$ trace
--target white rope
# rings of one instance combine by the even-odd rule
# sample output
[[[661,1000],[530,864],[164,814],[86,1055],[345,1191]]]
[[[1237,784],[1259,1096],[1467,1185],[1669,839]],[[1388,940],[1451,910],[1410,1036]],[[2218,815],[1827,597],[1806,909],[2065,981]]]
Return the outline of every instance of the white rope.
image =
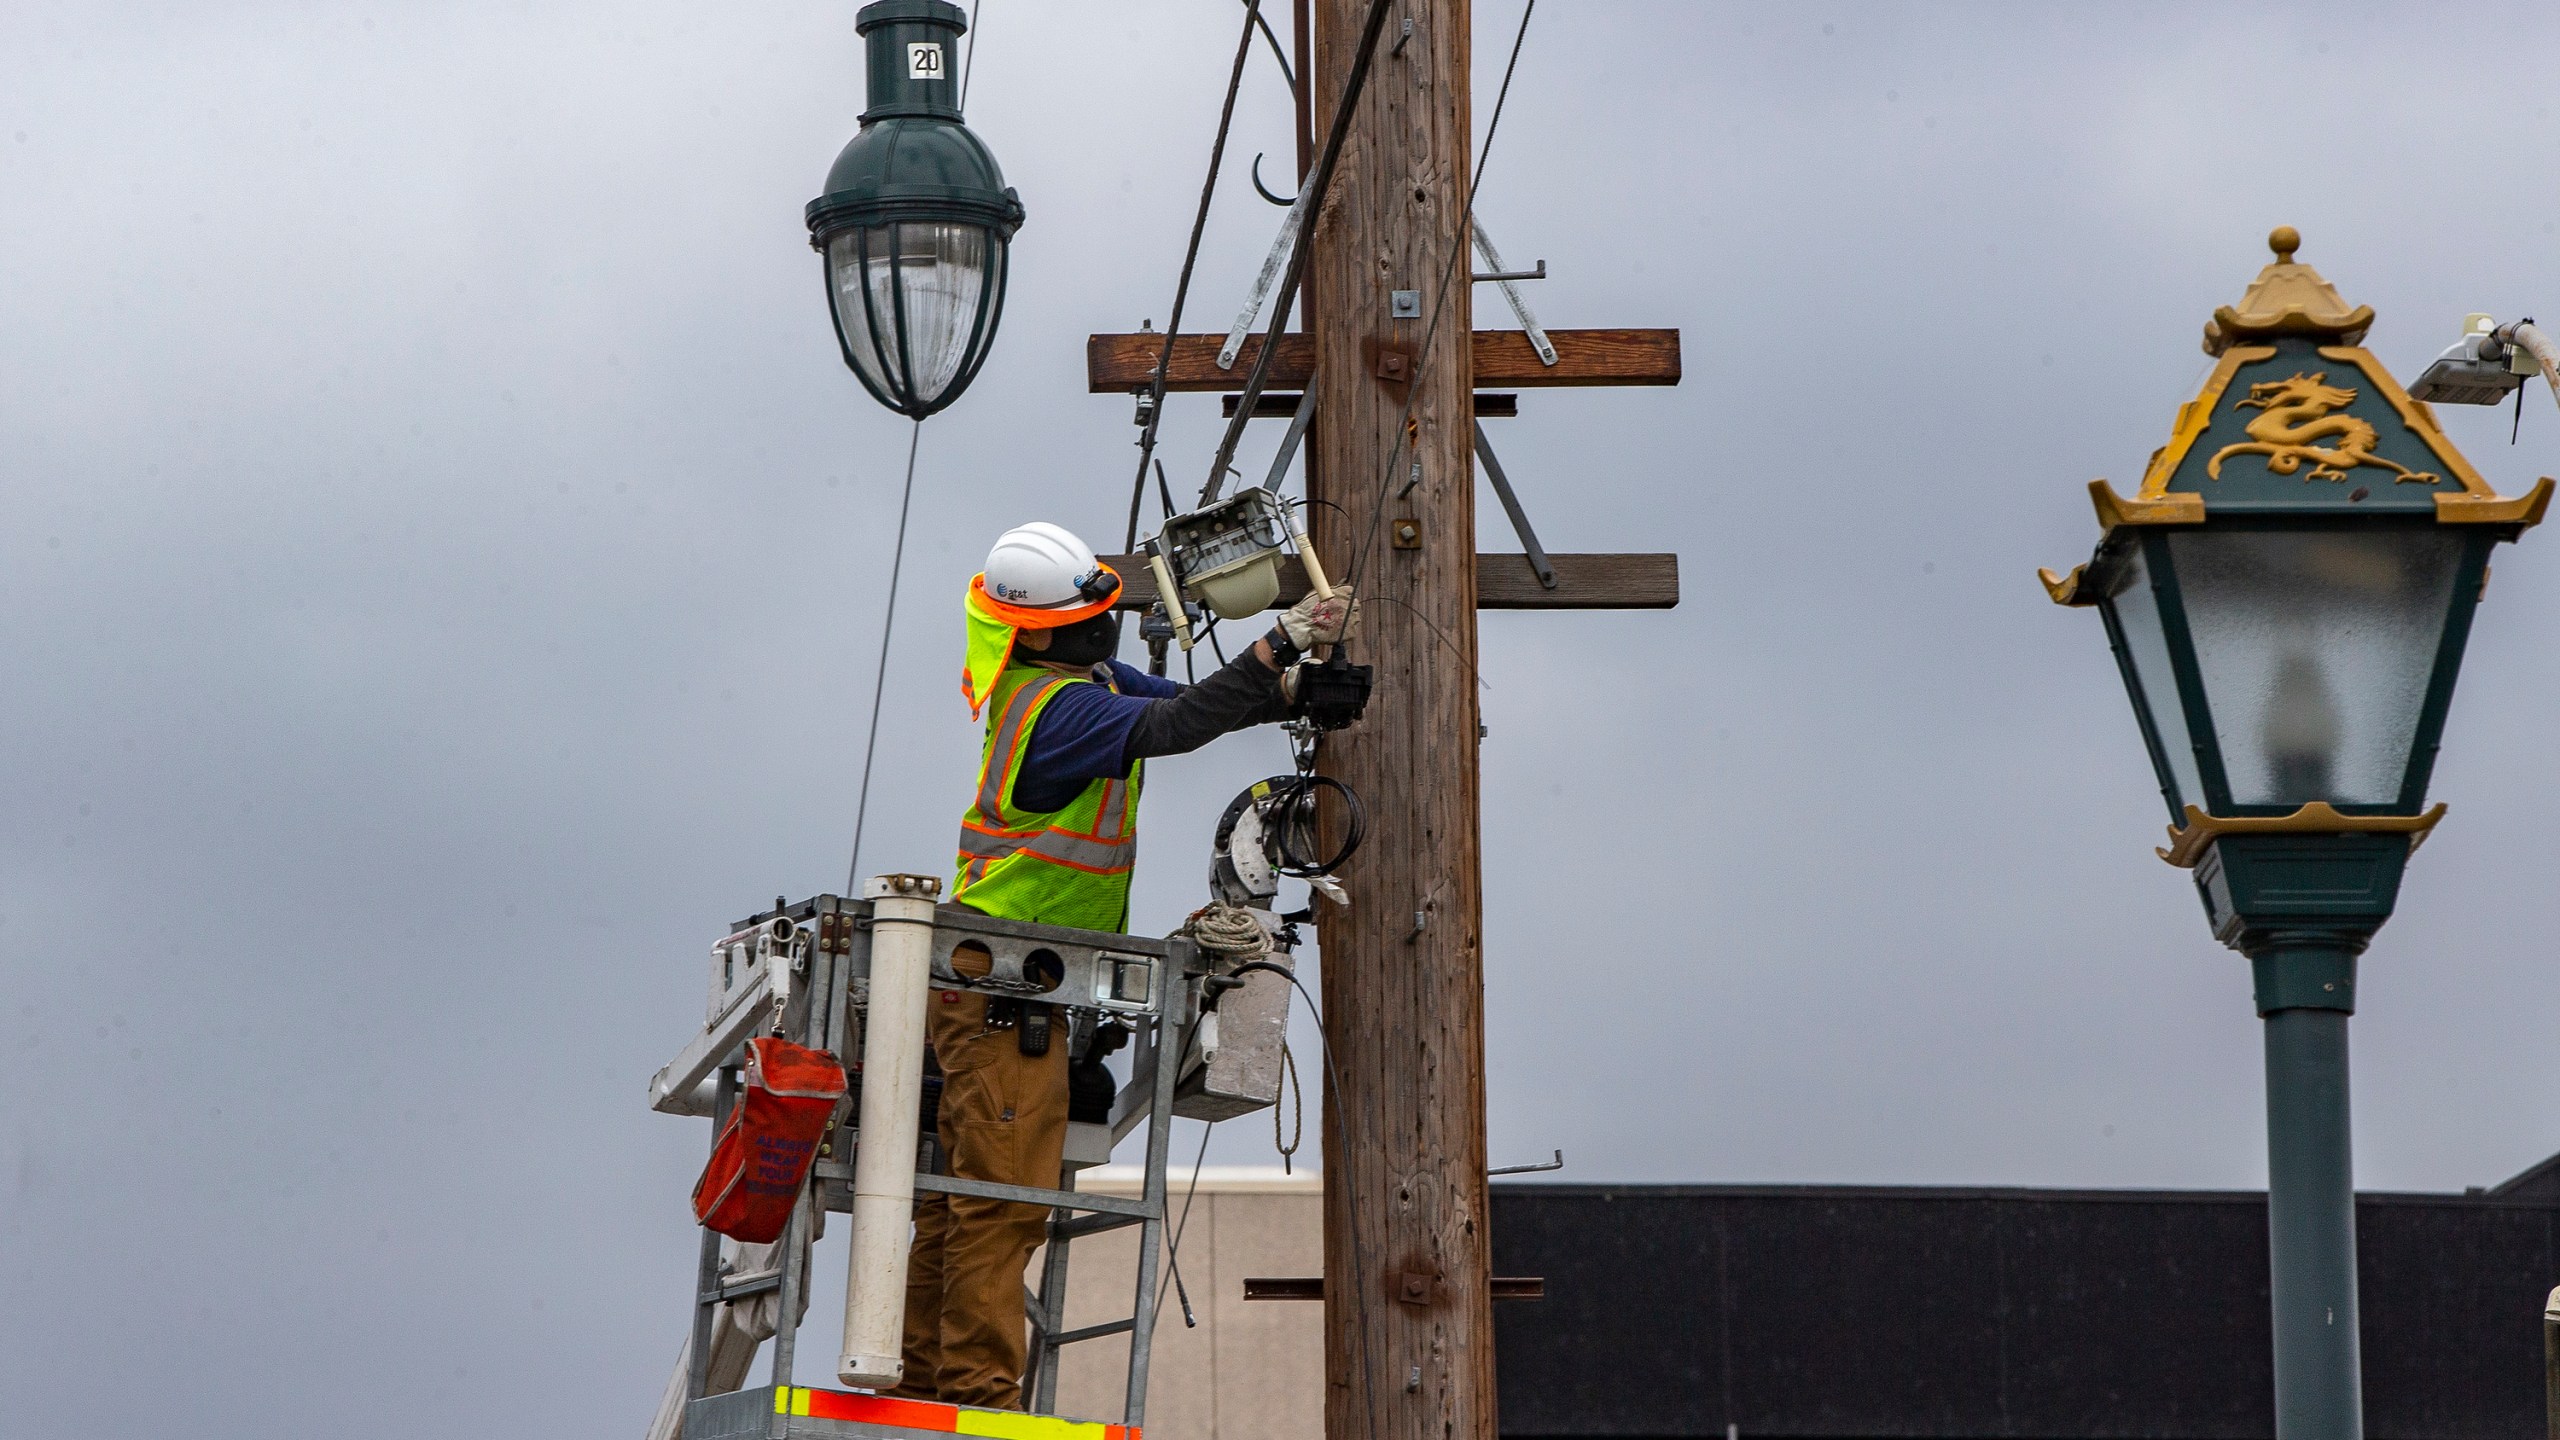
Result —
[[[1204,950],[1218,957],[1240,961],[1259,958],[1270,953],[1271,937],[1250,909],[1222,902],[1216,902],[1195,912],[1186,920],[1184,928]]]

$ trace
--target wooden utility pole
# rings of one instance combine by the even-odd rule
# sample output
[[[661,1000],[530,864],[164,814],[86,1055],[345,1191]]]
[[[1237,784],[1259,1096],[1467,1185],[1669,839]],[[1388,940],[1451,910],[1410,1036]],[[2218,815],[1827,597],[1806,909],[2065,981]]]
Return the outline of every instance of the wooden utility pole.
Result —
[[[1517,395],[1475,393],[1478,383],[1527,388],[1680,383],[1679,334],[1667,329],[1551,329],[1552,360],[1521,330],[1473,331],[1466,205],[1470,177],[1470,0],[1405,0],[1383,33],[1311,240],[1303,331],[1283,334],[1262,379],[1270,387],[1313,388],[1317,401],[1303,453],[1314,543],[1334,578],[1356,582],[1364,616],[1354,658],[1375,668],[1375,691],[1362,721],[1325,739],[1318,765],[1363,798],[1369,828],[1359,856],[1338,875],[1350,905],[1318,904],[1325,1016],[1340,1080],[1340,1112],[1324,1107],[1326,1276],[1249,1282],[1248,1298],[1324,1300],[1327,1334],[1326,1428],[1331,1440],[1496,1440],[1497,1428],[1486,1167],[1476,610],[1666,609],[1679,601],[1676,556],[1636,553],[1550,555],[1543,575],[1525,553],[1475,553],[1475,418],[1517,415]],[[1314,29],[1303,111],[1330,121],[1346,86],[1371,0],[1297,0]],[[1238,392],[1257,369],[1262,337],[1249,337],[1231,367],[1217,366],[1222,335],[1175,336],[1164,384],[1169,392]],[[1087,386],[1093,394],[1146,393],[1167,338],[1151,331],[1087,337]],[[1137,609],[1157,598],[1142,560],[1110,557],[1126,580],[1120,604]],[[1288,416],[1298,398],[1265,391],[1251,413]],[[1289,562],[1280,604],[1304,594],[1305,576]]]
[[[1349,907],[1320,906],[1322,994],[1343,1093],[1324,1113],[1327,1430],[1333,1440],[1493,1440],[1497,1433],[1487,1204],[1481,922],[1471,271],[1465,215],[1470,169],[1470,0],[1410,0],[1386,25],[1311,243],[1308,316],[1320,426],[1312,454],[1314,541],[1338,574],[1353,571],[1364,605],[1356,658],[1375,667],[1375,692],[1362,723],[1327,739],[1319,765],[1362,797],[1369,828],[1359,860],[1343,875]],[[1314,0],[1313,113],[1332,115],[1352,68],[1371,0]],[[1395,291],[1420,292],[1410,319],[1393,315]]]

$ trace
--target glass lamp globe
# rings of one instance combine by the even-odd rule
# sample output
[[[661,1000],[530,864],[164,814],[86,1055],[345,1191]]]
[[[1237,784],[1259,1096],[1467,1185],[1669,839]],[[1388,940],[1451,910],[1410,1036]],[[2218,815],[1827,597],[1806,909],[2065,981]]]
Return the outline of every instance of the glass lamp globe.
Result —
[[[920,420],[947,407],[963,393],[985,360],[1000,319],[1006,286],[1009,242],[1023,219],[1023,208],[985,144],[964,125],[955,96],[957,41],[967,26],[962,10],[944,0],[878,0],[858,13],[857,26],[866,41],[869,98],[859,132],[838,155],[824,193],[806,208],[811,243],[822,255],[829,307],[845,361],[872,396],[897,412]]]

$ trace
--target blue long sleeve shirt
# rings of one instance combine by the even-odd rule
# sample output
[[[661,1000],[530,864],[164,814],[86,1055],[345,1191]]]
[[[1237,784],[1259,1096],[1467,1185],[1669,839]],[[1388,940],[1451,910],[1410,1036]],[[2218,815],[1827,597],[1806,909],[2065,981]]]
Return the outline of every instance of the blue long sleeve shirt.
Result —
[[[1009,799],[1015,809],[1042,814],[1065,808],[1093,780],[1123,778],[1140,758],[1191,751],[1227,731],[1287,717],[1287,703],[1280,694],[1279,675],[1247,651],[1198,685],[1187,687],[1112,659],[1095,669],[1095,684],[1068,684],[1047,702],[1034,726]]]

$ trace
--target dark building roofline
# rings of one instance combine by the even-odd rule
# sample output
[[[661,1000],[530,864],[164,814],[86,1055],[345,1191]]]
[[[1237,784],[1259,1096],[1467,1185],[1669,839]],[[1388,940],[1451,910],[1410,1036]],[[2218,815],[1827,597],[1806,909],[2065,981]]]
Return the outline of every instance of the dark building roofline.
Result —
[[[1501,1429],[1512,1440],[1726,1440],[1729,1426],[1756,1440],[1992,1440],[2235,1440],[2268,1434],[2273,1412],[2265,1195],[2249,1191],[2042,1190],[2022,1187],[1522,1184],[1494,1187],[1490,1232],[1496,1273],[1545,1277],[1544,1301],[1496,1307]],[[2560,1165],[2541,1165],[2492,1192],[2359,1195],[2357,1209],[2367,1432],[2374,1440],[2533,1440],[2543,1432],[2541,1306],[2560,1271]]]
[[[2560,1153],[2554,1155],[2485,1191],[2488,1197],[2560,1199]]]

